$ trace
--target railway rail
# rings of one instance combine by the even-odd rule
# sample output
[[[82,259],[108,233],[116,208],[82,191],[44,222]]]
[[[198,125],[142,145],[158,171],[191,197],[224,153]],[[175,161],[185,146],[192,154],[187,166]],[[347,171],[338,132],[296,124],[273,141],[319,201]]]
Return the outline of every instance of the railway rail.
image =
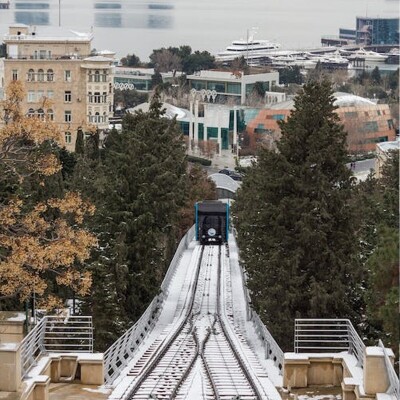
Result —
[[[133,382],[123,399],[188,399],[192,398],[209,400],[213,399],[220,400],[237,398],[244,399],[269,399],[249,366],[249,362],[236,338],[229,320],[230,311],[231,295],[229,288],[222,280],[227,271],[224,272],[225,246],[202,246],[190,300],[183,316],[173,326],[169,326],[161,337],[150,346],[130,371],[128,375],[132,377]]]

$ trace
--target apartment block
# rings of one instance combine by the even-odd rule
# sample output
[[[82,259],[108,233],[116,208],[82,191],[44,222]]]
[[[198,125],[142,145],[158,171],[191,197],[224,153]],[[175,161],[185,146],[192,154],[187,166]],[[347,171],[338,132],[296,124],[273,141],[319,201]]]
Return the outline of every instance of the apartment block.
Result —
[[[10,27],[8,34],[4,36],[4,42],[6,46],[6,56],[3,60],[2,86],[6,87],[11,80],[19,80],[23,82],[26,92],[26,97],[22,106],[27,115],[51,119],[59,126],[64,135],[65,145],[68,150],[74,151],[77,129],[82,128],[85,132],[91,127],[103,131],[109,128],[109,120],[113,112],[113,58],[91,54],[92,33],[82,33],[53,28],[49,31],[36,32],[34,28],[19,24]]]

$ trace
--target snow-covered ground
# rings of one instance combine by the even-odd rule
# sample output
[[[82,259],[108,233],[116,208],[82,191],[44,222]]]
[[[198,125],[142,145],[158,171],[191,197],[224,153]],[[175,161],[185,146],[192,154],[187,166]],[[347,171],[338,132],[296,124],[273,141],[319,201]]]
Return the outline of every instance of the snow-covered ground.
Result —
[[[246,293],[243,286],[243,277],[238,260],[238,252],[235,240],[232,236],[229,242],[228,256],[223,258],[223,272],[222,279],[224,291],[232,294],[226,300],[225,315],[230,331],[235,337],[235,346],[240,353],[247,367],[251,371],[262,390],[270,400],[278,400],[282,399],[275,386],[282,386],[282,377],[272,361],[265,359],[265,351],[252,323],[248,318]],[[143,364],[150,361],[153,356],[148,357],[154,349],[162,347],[185,316],[195,282],[196,271],[201,251],[201,247],[193,240],[182,255],[168,289],[168,295],[164,303],[158,320],[153,329],[138,348],[129,364],[122,372],[113,385],[114,389],[109,399],[123,399],[130,391],[137,381],[143,370]],[[187,383],[190,396],[195,393],[201,396],[196,398],[206,398],[205,380],[201,365],[197,363],[193,369]],[[205,318],[197,317],[197,331],[202,338],[210,321],[210,317],[206,316],[213,311],[203,309],[205,305],[201,305],[198,313],[204,313]],[[204,290],[215,291],[215,281],[215,273],[206,277],[204,283],[210,287]],[[222,362],[215,357],[212,363]]]

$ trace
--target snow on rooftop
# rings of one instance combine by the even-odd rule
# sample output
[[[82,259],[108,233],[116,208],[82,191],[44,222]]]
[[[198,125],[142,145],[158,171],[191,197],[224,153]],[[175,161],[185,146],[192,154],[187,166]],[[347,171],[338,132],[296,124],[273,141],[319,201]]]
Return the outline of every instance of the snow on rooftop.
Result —
[[[334,101],[334,105],[341,107],[347,107],[368,106],[374,106],[377,104],[369,99],[368,99],[355,95],[347,93],[339,92],[335,92],[333,96],[337,99]]]
[[[165,112],[164,116],[169,119],[174,119],[172,118],[176,117],[178,121],[186,118],[189,118],[190,112],[190,111],[185,109],[179,108],[170,104],[166,103],[162,103],[161,109],[166,111]],[[133,113],[136,111],[148,112],[149,110],[150,104],[151,103],[147,102],[139,105],[131,109],[128,109],[128,112]]]
[[[9,34],[4,35],[4,40],[14,40],[18,38],[19,41],[27,40],[42,41],[44,40],[49,41],[57,41],[61,40],[70,41],[89,41],[93,39],[93,33],[89,32],[81,32],[60,27],[41,26],[37,31],[36,28],[30,27],[28,34],[13,35]],[[12,25],[11,28],[26,28],[27,25],[20,24],[22,25]]]
[[[0,321],[13,322],[24,322],[26,318],[26,316],[24,312],[5,311],[1,311],[3,312],[0,312]]]
[[[225,189],[230,191],[235,193],[240,186],[237,181],[234,180],[229,176],[225,174],[219,173],[214,173],[216,174],[212,174],[208,177],[211,179],[215,182],[217,188]]]
[[[358,96],[352,94],[340,92],[336,92],[332,95],[335,96],[334,105],[340,107],[362,107],[369,106],[367,107],[376,106],[375,102],[369,99]],[[285,101],[273,104],[270,108],[273,109],[279,109],[290,110],[294,109],[294,99],[290,99]]]
[[[383,152],[387,152],[393,150],[400,150],[400,141],[398,140],[394,141],[393,141],[378,143],[377,145]]]

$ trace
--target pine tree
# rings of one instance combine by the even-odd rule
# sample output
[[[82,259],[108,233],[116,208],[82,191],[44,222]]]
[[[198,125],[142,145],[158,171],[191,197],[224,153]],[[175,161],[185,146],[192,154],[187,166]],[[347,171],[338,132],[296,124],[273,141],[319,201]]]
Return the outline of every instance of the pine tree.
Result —
[[[381,180],[370,177],[367,182],[359,185],[356,200],[360,210],[362,225],[359,235],[359,241],[362,245],[362,255],[361,259],[365,267],[366,275],[365,290],[366,309],[365,334],[370,340],[370,344],[376,344],[377,339],[381,338],[386,345],[391,347],[398,358],[399,316],[398,312],[399,302],[399,235],[398,231],[399,221],[399,156],[398,151],[390,154],[384,166]]]
[[[78,128],[77,133],[77,137],[75,145],[75,153],[78,155],[83,155],[85,151],[84,134],[82,128]]]
[[[121,275],[119,281],[118,296],[124,311],[132,322],[139,317],[158,290],[175,245],[175,228],[178,212],[184,203],[186,182],[186,163],[183,142],[175,121],[164,118],[159,99],[156,94],[153,99],[148,113],[139,113],[127,116],[124,121],[124,131],[120,134],[110,133],[104,152],[105,175],[107,190],[104,194],[108,214],[109,230],[113,237],[111,253],[115,267]]]
[[[301,94],[296,97],[294,110],[286,122],[281,123],[282,136],[277,153],[266,149],[261,151],[258,163],[248,172],[238,196],[235,209],[242,260],[249,277],[248,286],[252,293],[253,304],[284,350],[292,350],[294,318],[314,318],[355,317],[355,306],[359,301],[359,284],[360,270],[355,254],[357,248],[355,233],[356,226],[354,212],[350,206],[351,184],[350,172],[346,167],[346,135],[335,112],[334,99],[330,85],[326,80],[320,83],[312,82],[305,85]]]

